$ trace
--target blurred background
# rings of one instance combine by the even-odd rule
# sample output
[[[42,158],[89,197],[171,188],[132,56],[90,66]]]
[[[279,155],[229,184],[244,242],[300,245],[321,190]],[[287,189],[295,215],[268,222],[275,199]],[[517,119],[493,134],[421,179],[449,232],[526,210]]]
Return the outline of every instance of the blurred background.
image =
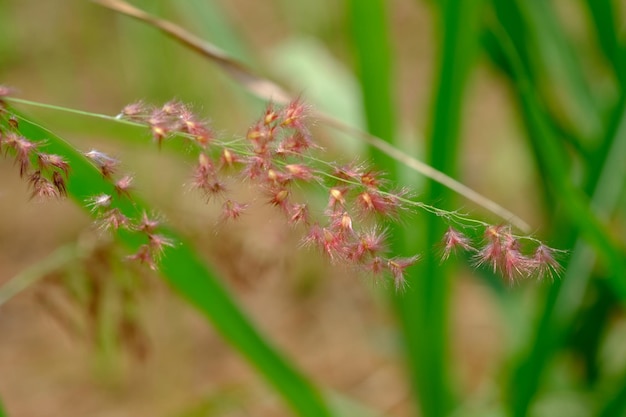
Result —
[[[393,290],[297,246],[301,235],[260,203],[238,224],[218,226],[219,210],[185,188],[193,160],[151,147],[149,132],[74,114],[22,105],[18,107],[81,150],[100,149],[122,160],[123,169],[134,174],[137,191],[173,225],[191,238],[265,336],[319,386],[332,393],[346,416],[516,415],[549,416],[623,415],[626,379],[626,325],[619,283],[623,280],[625,217],[624,172],[605,161],[621,149],[624,94],[623,2],[554,0],[523,2],[471,1],[472,14],[474,42],[459,66],[460,90],[448,96],[449,112],[435,104],[442,103],[449,70],[445,65],[456,2],[403,0],[382,2],[383,12],[364,20],[355,1],[141,0],[132,4],[187,28],[319,108],[354,126],[378,134],[371,92],[379,84],[387,84],[389,103],[380,103],[380,113],[388,113],[394,145],[423,160],[433,160],[433,142],[449,115],[459,127],[448,134],[459,139],[440,152],[451,155],[453,177],[519,215],[545,243],[569,251],[563,265],[582,259],[554,282],[523,281],[509,288],[490,272],[471,267],[471,259],[463,259],[453,268],[443,268],[442,315],[445,371],[455,398],[439,409],[423,398],[437,398],[437,382],[430,393],[409,363],[429,363],[428,353],[413,353],[413,344],[405,344],[408,310],[390,296]],[[291,415],[279,397],[194,309],[170,291],[157,275],[144,272],[107,284],[116,271],[109,259],[118,249],[94,229],[87,213],[71,202],[36,203],[10,159],[0,158],[0,285],[78,240],[93,249],[88,257],[63,263],[62,272],[35,275],[35,282],[0,306],[0,397],[8,416],[159,416],[170,417]],[[213,64],[146,25],[86,1],[0,0],[0,83],[14,87],[19,98],[114,116],[127,104],[141,100],[159,105],[174,98],[191,104],[223,138],[242,137],[266,104],[250,95]],[[410,186],[430,204],[464,211],[483,221],[497,223],[500,219],[453,194],[433,194],[424,180],[401,166],[391,179]],[[368,159],[368,148],[355,138],[318,126],[315,131],[330,156]],[[368,51],[362,44],[371,24],[373,58],[386,51],[389,73],[365,80]],[[100,290],[98,308],[75,301],[66,287],[70,276]],[[420,236],[431,226],[416,212],[405,222],[409,235]],[[562,162],[555,162],[541,150],[546,131],[554,137]],[[593,186],[608,174],[609,203],[594,199]],[[121,309],[131,318],[125,333],[111,323]],[[429,244],[422,254],[431,264],[438,264],[436,252]],[[597,230],[593,216],[579,223],[571,218],[590,216],[593,208],[602,214]],[[406,304],[429,298],[428,287],[417,296],[406,295]],[[572,215],[570,200],[583,207]],[[416,270],[415,277],[439,278]],[[425,332],[416,344],[430,344]],[[382,20],[384,37],[375,36]],[[414,323],[429,323],[425,314]]]

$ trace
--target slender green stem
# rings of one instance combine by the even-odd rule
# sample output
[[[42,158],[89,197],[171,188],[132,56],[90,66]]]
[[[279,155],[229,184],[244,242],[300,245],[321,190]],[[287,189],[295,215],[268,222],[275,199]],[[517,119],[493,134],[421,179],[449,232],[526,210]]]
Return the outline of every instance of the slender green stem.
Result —
[[[33,265],[22,271],[7,282],[0,288],[0,306],[1,306],[15,296],[35,283],[40,279],[45,277],[49,273],[56,270],[70,262],[74,261],[81,256],[82,252],[76,244],[69,244],[59,248],[43,260]]]
[[[66,113],[111,121],[132,126],[144,127],[144,125],[139,123],[115,116],[113,116],[86,111],[49,104],[23,99],[12,97],[3,97],[3,100],[12,103],[22,104],[28,106],[41,108],[64,112]]]

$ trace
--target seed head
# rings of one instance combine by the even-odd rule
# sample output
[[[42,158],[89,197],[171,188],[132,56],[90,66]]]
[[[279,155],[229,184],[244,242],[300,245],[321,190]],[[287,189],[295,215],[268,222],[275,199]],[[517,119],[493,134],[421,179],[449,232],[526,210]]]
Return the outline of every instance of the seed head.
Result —
[[[396,215],[400,206],[399,200],[393,194],[385,194],[373,189],[369,189],[359,194],[357,198],[357,202],[364,213],[369,214],[376,214],[385,217],[392,217]]]
[[[28,179],[30,185],[32,189],[31,197],[40,200],[47,200],[60,197],[61,195],[59,189],[49,180],[43,176],[40,171],[36,171],[30,175]]]
[[[385,242],[387,237],[385,231],[378,228],[373,228],[358,235],[356,242],[352,246],[351,250],[349,252],[349,258],[360,263],[366,256],[375,256],[383,252],[387,249]]]
[[[305,165],[301,164],[289,164],[284,166],[287,171],[287,175],[289,179],[293,179],[297,180],[308,181],[312,180],[314,177],[313,172],[311,168]]]
[[[237,154],[233,151],[227,148],[224,148],[220,156],[220,169],[232,168],[238,163],[242,162],[242,158]]]
[[[137,230],[141,231],[148,234],[152,234],[156,230],[160,224],[159,220],[155,218],[150,218],[146,212],[143,212],[140,222],[137,227]]]
[[[555,259],[555,250],[541,243],[536,249],[531,261],[533,267],[539,280],[543,280],[544,277],[548,276],[552,281],[555,276],[559,276],[563,269],[562,265]]]
[[[344,211],[345,212],[338,212],[331,214],[330,219],[330,224],[329,229],[338,235],[340,235],[347,244],[352,237],[353,237],[354,231],[352,223],[352,219],[348,213]]]
[[[214,134],[209,127],[207,123],[201,120],[186,107],[184,105],[175,113],[171,113],[177,115],[180,126],[180,131],[192,135],[200,146],[205,147],[214,139]]]
[[[170,100],[164,104],[161,108],[161,112],[166,115],[174,116],[178,116],[184,113],[191,114],[188,108],[185,104],[178,100]]]
[[[130,199],[130,191],[132,187],[133,179],[132,175],[126,175],[121,178],[115,182],[115,192],[120,196],[124,196]]]
[[[219,177],[218,173],[215,168],[213,163],[209,157],[206,154],[200,153],[198,163],[194,171],[192,181],[192,188],[200,190],[206,197],[208,201],[215,196],[223,194],[227,189],[225,184]]]
[[[386,262],[383,258],[379,256],[375,256],[367,262],[366,269],[370,272],[375,276],[379,276],[383,274],[387,270],[388,266],[388,262]]]
[[[91,150],[83,155],[85,155],[88,158],[100,169],[101,173],[104,178],[110,179],[117,169],[120,163],[119,161],[103,153],[96,150]]]
[[[273,168],[267,170],[267,174],[266,178],[268,183],[272,186],[282,186],[287,184],[290,180],[289,176]]]
[[[332,261],[337,260],[343,257],[344,252],[344,237],[341,233],[337,233],[333,231],[328,228],[322,228],[322,234],[321,247],[324,253],[329,256]]]
[[[279,114],[274,110],[274,105],[271,101],[267,106],[263,117],[263,124],[267,126],[270,126],[277,118],[278,120]]]
[[[70,168],[68,162],[62,157],[57,155],[41,153],[37,153],[37,157],[39,168],[43,171],[49,170],[48,171],[56,169],[61,170],[64,174],[67,179],[69,171]]]
[[[315,223],[310,227],[308,232],[303,241],[303,245],[316,247],[332,261],[343,259],[345,254],[345,239],[338,233],[333,232],[331,229],[319,226],[319,224]]]
[[[281,112],[281,126],[292,128],[304,134],[308,134],[308,129],[306,121],[307,115],[308,117],[309,108],[299,97],[289,103]]]
[[[505,226],[489,226],[485,231],[484,235],[486,243],[484,247],[478,251],[475,257],[475,266],[489,265],[495,274],[502,263],[503,255],[502,237],[504,233],[509,233]]]
[[[501,262],[502,264],[502,272],[509,282],[509,284],[513,284],[520,277],[528,276],[532,266],[531,261],[521,253],[518,240],[507,234],[503,236],[503,249]]]
[[[103,193],[101,194],[90,197],[86,200],[86,206],[90,208],[92,212],[96,212],[108,208],[111,204],[112,200],[112,196]]]
[[[274,206],[279,207],[284,213],[289,214],[289,202],[288,198],[290,194],[289,190],[285,188],[279,188],[275,189],[271,189],[267,191],[270,198],[269,203]]]
[[[338,226],[340,230],[343,230],[347,232],[353,232],[352,219],[347,212],[344,212],[341,216],[341,217],[337,226]]]
[[[66,187],[65,180],[61,174],[57,171],[54,171],[52,175],[52,183],[57,190],[60,197],[61,196],[65,196],[67,195],[67,191]]]
[[[450,226],[444,235],[443,242],[443,246],[441,258],[442,262],[448,259],[451,253],[455,252],[460,249],[467,251],[476,251],[471,245],[470,240],[460,232]]]
[[[293,204],[289,207],[289,214],[288,212],[289,219],[289,223],[293,225],[300,224],[298,223],[308,224],[309,220],[309,213],[308,208],[306,204],[301,204],[297,203]]]
[[[249,129],[247,135],[247,139],[252,143],[254,152],[258,154],[264,154],[270,151],[268,147],[270,143],[274,141],[274,127],[268,126],[261,122],[258,122]]]
[[[365,186],[369,188],[377,189],[381,186],[383,182],[380,178],[380,173],[370,170],[360,175],[360,182]]]
[[[148,234],[149,242],[149,246],[153,255],[153,258],[158,259],[163,253],[166,247],[174,247],[174,243],[171,239],[159,234]]]
[[[479,250],[475,257],[475,264],[478,266],[485,264],[491,267],[494,273],[499,271],[507,280],[509,284],[513,284],[518,278],[530,276],[536,266],[534,261],[526,256],[522,253],[518,239],[512,235],[509,226],[488,226],[485,232],[485,244],[483,248]]]
[[[405,273],[407,268],[413,265],[421,258],[417,255],[412,257],[406,258],[392,258],[387,261],[387,266],[393,277],[396,291],[403,289],[406,285]]]
[[[131,120],[140,121],[144,119],[152,110],[152,109],[143,102],[139,101],[128,105],[123,108],[121,112],[117,117],[119,119],[123,118]]]
[[[340,207],[344,207],[346,203],[346,195],[348,190],[344,187],[334,187],[329,190],[329,200],[327,208],[331,213],[336,211]]]
[[[319,148],[311,139],[309,135],[306,135],[299,131],[296,132],[288,136],[282,140],[279,144],[276,149],[276,153],[279,155],[300,155],[307,150],[314,148]]]
[[[29,159],[34,155],[37,147],[41,144],[30,141],[23,137],[12,132],[8,132],[5,136],[3,141],[4,143],[5,155],[8,149],[13,149],[15,158],[20,167],[20,176],[24,177],[27,173],[31,163]]]
[[[345,181],[360,182],[361,177],[364,172],[364,167],[356,162],[353,162],[347,165],[336,166],[333,171],[333,176]]]
[[[267,179],[267,171],[272,168],[272,164],[271,155],[267,154],[262,154],[258,155],[254,155],[249,157],[245,160],[246,165],[243,171],[243,175],[250,180],[255,180],[261,178]]]
[[[232,220],[237,220],[249,206],[248,204],[244,204],[238,203],[229,199],[224,202],[222,206],[222,211],[221,218],[223,221],[231,219]]]
[[[165,124],[153,123],[155,124],[151,124],[151,131],[153,137],[157,143],[160,149],[163,141],[167,138],[170,133],[169,127]]]
[[[314,223],[309,229],[306,236],[304,237],[302,242],[303,246],[315,246],[320,247],[324,240],[324,235],[323,230],[318,223]]]
[[[153,252],[151,248],[148,244],[144,244],[139,247],[136,253],[130,255],[125,259],[136,261],[147,266],[152,270],[156,271],[157,267]]]
[[[100,229],[106,231],[110,230],[115,231],[119,229],[130,229],[131,224],[129,219],[117,208],[112,208],[103,213],[100,217],[99,221],[99,225]]]

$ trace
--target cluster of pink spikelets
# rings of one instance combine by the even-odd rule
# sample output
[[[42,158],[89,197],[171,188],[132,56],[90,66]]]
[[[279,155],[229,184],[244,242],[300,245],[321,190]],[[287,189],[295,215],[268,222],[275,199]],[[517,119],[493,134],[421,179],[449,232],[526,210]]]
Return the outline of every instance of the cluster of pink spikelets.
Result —
[[[12,131],[8,131],[0,136],[0,148],[5,154],[12,153],[16,163],[19,165],[20,177],[25,177],[29,183],[32,197],[44,199],[64,196],[66,193],[66,182],[69,171],[69,165],[61,156],[45,153],[38,150],[40,144],[28,140]]]
[[[6,156],[11,155],[19,168],[20,177],[27,179],[30,188],[32,197],[42,199],[61,197],[66,195],[66,182],[70,170],[69,165],[64,158],[58,155],[46,153],[41,150],[43,143],[30,141],[19,134],[18,119],[6,113],[3,107],[2,97],[9,94],[12,90],[7,87],[0,85],[0,117],[6,121],[6,126],[0,125],[0,153]]]
[[[161,108],[150,108],[140,103],[127,106],[119,116],[147,124],[159,145],[174,133],[180,133],[197,145],[200,150],[191,181],[192,187],[198,190],[209,200],[222,200],[222,220],[237,219],[249,207],[248,203],[235,201],[229,197],[227,178],[237,178],[252,182],[262,191],[267,203],[278,208],[290,225],[302,225],[305,229],[303,244],[316,247],[332,261],[354,266],[378,276],[390,274],[397,289],[405,285],[405,270],[419,260],[419,256],[397,257],[388,255],[386,222],[397,220],[403,210],[424,206],[408,199],[406,189],[391,190],[379,173],[362,164],[353,163],[345,165],[323,162],[313,157],[312,151],[320,149],[313,141],[308,122],[308,107],[298,98],[282,108],[270,103],[260,118],[249,128],[244,143],[227,145],[215,139],[211,129],[190,111],[188,107],[178,102],[167,103]],[[477,246],[458,230],[450,227],[443,237],[442,261],[458,250],[471,251],[476,265],[486,265],[505,276],[510,283],[521,277],[535,276],[540,279],[558,274],[561,267],[555,259],[555,251],[530,237],[521,238],[535,243],[534,253],[530,256],[522,253],[519,238],[513,235],[509,226],[496,226],[484,225],[484,241]],[[318,184],[328,196],[325,208],[316,210],[297,198],[297,190],[307,183]]]
[[[426,206],[410,199],[405,189],[391,190],[379,173],[362,164],[354,163],[343,165],[321,161],[313,156],[319,149],[313,141],[308,122],[308,107],[300,100],[295,100],[283,107],[278,107],[270,103],[259,120],[249,128],[244,141],[225,143],[217,140],[211,129],[184,104],[174,101],[157,108],[138,103],[127,106],[118,117],[147,125],[159,147],[166,139],[175,138],[191,141],[197,151],[197,161],[190,179],[192,188],[199,190],[208,201],[218,201],[222,208],[221,221],[236,220],[249,208],[249,202],[236,201],[230,197],[229,181],[236,179],[254,184],[268,204],[280,211],[289,224],[304,228],[304,245],[316,247],[332,261],[356,267],[377,276],[391,276],[397,289],[405,286],[405,270],[419,260],[419,256],[397,257],[388,255],[386,224],[397,220],[404,210]],[[514,236],[509,225],[493,226],[485,224],[482,242],[478,246],[457,229],[450,227],[442,239],[442,260],[446,260],[452,253],[460,250],[472,253],[476,266],[484,265],[501,274],[512,284],[518,278],[533,276],[540,278],[557,276],[561,267],[555,259],[555,250],[532,238]],[[28,177],[35,197],[58,197],[64,195],[69,166],[61,157],[40,152],[39,145],[21,136],[16,122],[10,122],[0,133],[0,151],[13,156],[20,167],[20,174]],[[113,196],[103,194],[90,197],[87,204],[97,216],[101,227],[114,230],[122,228],[145,234],[148,241],[132,258],[156,268],[159,256],[173,242],[155,232],[158,223],[144,214],[139,220],[127,219],[119,209],[111,207]],[[118,198],[131,198],[129,191],[132,180],[130,176],[115,177],[118,161],[96,150],[85,154],[99,169],[103,177],[113,184]],[[302,197],[307,184],[315,185],[326,193],[326,207],[310,206]],[[534,247],[532,254],[524,254],[519,239],[530,241]]]
[[[154,216],[150,216],[145,212],[136,218],[129,218],[117,207],[113,206],[114,196],[102,193],[86,199],[85,204],[96,217],[98,226],[102,230],[109,230],[116,231],[121,229],[140,234],[145,237],[147,243],[141,245],[135,254],[129,255],[128,259],[138,261],[156,271],[159,258],[163,255],[165,248],[174,246],[172,240],[157,232],[160,221]],[[129,175],[116,176],[120,164],[118,160],[96,150],[92,150],[83,154],[99,169],[102,177],[113,184],[115,198],[133,199],[130,192],[133,178]]]

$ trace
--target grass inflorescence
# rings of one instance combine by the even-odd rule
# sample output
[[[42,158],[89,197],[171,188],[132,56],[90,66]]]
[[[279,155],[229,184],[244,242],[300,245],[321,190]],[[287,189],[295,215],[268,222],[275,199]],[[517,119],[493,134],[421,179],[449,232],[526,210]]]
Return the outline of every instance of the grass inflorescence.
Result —
[[[441,260],[445,262],[453,253],[464,251],[473,253],[474,266],[485,266],[500,274],[511,284],[522,278],[534,276],[539,279],[558,276],[561,268],[555,257],[556,251],[533,237],[513,235],[511,225],[492,225],[459,213],[443,210],[414,199],[407,188],[395,188],[385,179],[385,175],[367,164],[358,162],[344,164],[323,160],[323,149],[315,142],[311,129],[311,108],[299,97],[282,107],[270,102],[259,119],[252,124],[243,139],[227,142],[219,140],[207,122],[195,114],[189,106],[179,101],[170,101],[159,107],[139,102],[126,106],[116,118],[147,126],[160,149],[166,140],[183,139],[193,144],[197,160],[190,176],[190,186],[208,202],[218,202],[221,206],[221,221],[236,221],[250,206],[250,202],[234,200],[228,185],[233,179],[256,184],[268,204],[276,208],[290,225],[304,227],[303,245],[316,248],[334,263],[349,265],[376,277],[390,276],[396,289],[406,286],[405,270],[420,259],[420,254],[389,254],[388,228],[389,222],[398,222],[411,210],[424,210],[440,217],[450,225],[441,242]],[[102,231],[124,229],[145,235],[147,240],[130,258],[157,270],[158,259],[174,242],[156,232],[158,221],[143,213],[135,219],[129,218],[113,204],[114,199],[131,199],[132,176],[118,173],[120,160],[94,149],[83,153],[113,186],[114,194],[99,193],[89,197],[84,203],[96,217],[98,226]],[[10,123],[0,131],[0,151],[14,158],[22,177],[27,178],[34,197],[42,198],[61,197],[65,195],[65,183],[72,170],[62,156],[47,154],[39,150],[46,144],[33,142],[19,135],[19,125],[5,110],[3,114]],[[304,184],[317,185],[327,197],[327,204],[322,209],[313,205],[295,189]],[[474,236],[477,228],[483,228],[483,239],[471,239],[461,229],[470,228]],[[523,253],[520,240],[530,241],[534,246],[533,252]]]

